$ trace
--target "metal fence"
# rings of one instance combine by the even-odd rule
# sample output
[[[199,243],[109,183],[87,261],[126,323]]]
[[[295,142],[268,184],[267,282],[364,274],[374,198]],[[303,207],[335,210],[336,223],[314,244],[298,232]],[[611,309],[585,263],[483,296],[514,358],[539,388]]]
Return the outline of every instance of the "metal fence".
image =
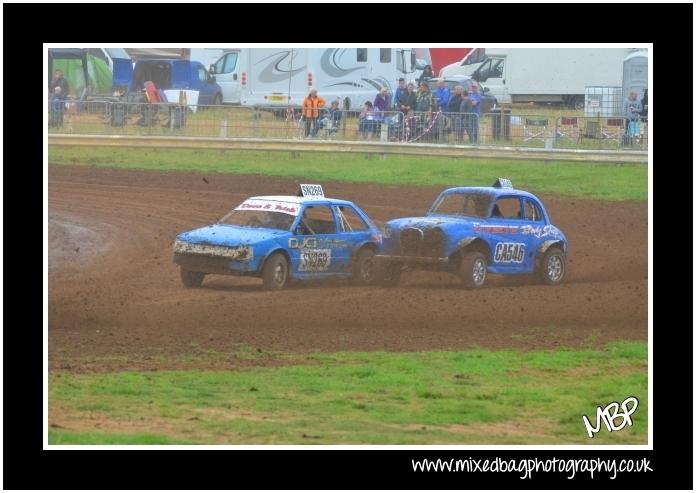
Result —
[[[301,110],[275,107],[256,107],[222,106],[134,103],[107,101],[68,102],[61,100],[49,101],[49,133],[112,135],[149,135],[232,138],[237,137],[286,139],[312,139],[354,141],[358,140],[449,145],[506,146],[566,149],[648,149],[647,120],[639,120],[637,124],[622,117],[559,115],[519,114],[509,108],[497,109],[483,115],[433,112],[416,113],[355,111],[321,109],[315,114],[304,115]]]

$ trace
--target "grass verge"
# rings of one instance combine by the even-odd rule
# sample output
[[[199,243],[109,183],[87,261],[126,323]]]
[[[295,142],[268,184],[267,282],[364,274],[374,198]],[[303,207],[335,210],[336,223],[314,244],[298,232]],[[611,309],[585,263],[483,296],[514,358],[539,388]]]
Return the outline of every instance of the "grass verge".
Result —
[[[646,165],[585,164],[553,161],[541,163],[510,160],[493,160],[408,156],[388,156],[383,161],[374,156],[358,154],[301,153],[299,158],[292,158],[290,152],[155,149],[151,150],[133,149],[50,147],[48,157],[51,164],[75,164],[122,168],[256,174],[283,177],[308,177],[315,181],[325,180],[375,183],[391,185],[439,185],[444,186],[469,185],[490,186],[496,176],[509,177],[516,187],[536,193],[546,193],[605,200],[646,200],[648,189],[648,170]]]
[[[310,364],[264,368],[254,367],[238,371],[178,371],[98,373],[77,374],[53,372],[49,375],[49,444],[157,443],[300,444],[358,443],[369,444],[647,444],[647,344],[640,342],[612,343],[601,350],[505,351],[480,350],[395,353],[388,352],[315,354],[305,358]],[[603,428],[592,440],[587,437],[581,415],[588,415],[594,424],[596,407],[636,396],[640,402],[631,426],[614,433]]]

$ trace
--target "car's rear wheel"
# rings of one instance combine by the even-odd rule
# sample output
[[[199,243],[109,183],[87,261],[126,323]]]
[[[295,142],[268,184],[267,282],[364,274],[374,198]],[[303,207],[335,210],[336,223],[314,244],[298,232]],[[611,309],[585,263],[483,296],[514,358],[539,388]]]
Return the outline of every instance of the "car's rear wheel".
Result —
[[[377,279],[377,268],[375,254],[370,248],[363,248],[357,254],[353,268],[353,280],[356,284],[363,285],[371,285],[375,283]]]
[[[398,286],[403,268],[402,264],[397,262],[382,262],[381,268],[379,270],[380,282],[381,286],[386,287],[394,287]]]
[[[288,261],[282,253],[275,253],[267,260],[263,268],[262,274],[263,284],[266,290],[278,290],[283,289],[288,281],[289,275]]]
[[[197,272],[188,270],[181,266],[180,275],[183,285],[188,288],[195,288],[200,287],[205,277],[205,273]]]
[[[463,286],[468,289],[479,289],[484,285],[487,273],[487,266],[486,257],[481,253],[477,251],[466,252],[462,257],[459,272],[459,273]]]
[[[566,267],[565,256],[562,250],[557,247],[550,247],[545,253],[541,261],[537,270],[537,274],[541,281],[550,285],[557,285],[561,283],[565,275]]]

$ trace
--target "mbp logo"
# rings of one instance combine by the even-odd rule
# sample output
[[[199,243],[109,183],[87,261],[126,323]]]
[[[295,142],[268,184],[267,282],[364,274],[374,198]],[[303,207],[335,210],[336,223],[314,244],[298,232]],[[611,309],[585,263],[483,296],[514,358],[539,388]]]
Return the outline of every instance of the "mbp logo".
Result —
[[[636,411],[639,402],[637,398],[631,396],[625,399],[621,404],[614,402],[606,406],[603,410],[601,406],[597,406],[596,415],[596,426],[592,426],[587,416],[582,416],[589,438],[593,438],[593,435],[599,432],[603,421],[606,427],[610,432],[619,431],[627,425],[632,426],[632,422],[631,415]],[[616,418],[621,418],[620,426],[615,424]],[[619,407],[623,411],[619,413]]]

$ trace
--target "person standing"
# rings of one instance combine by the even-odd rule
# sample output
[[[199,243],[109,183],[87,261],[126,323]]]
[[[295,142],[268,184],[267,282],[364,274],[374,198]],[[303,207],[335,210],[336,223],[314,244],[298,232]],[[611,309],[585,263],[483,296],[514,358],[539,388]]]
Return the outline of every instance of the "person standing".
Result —
[[[401,92],[399,100],[399,110],[406,116],[410,112],[415,110],[417,100],[416,99],[415,89],[415,85],[412,80],[407,86],[406,90]]]
[[[393,107],[394,111],[398,111],[400,100],[401,94],[406,91],[406,85],[404,77],[398,79],[398,86],[394,92],[393,103]]]
[[[471,93],[467,95],[471,102],[470,121],[469,127],[470,129],[470,139],[472,139],[472,144],[477,144],[478,140],[478,131],[481,103],[482,97],[478,90],[478,86],[476,82],[471,83]]]
[[[417,95],[416,102],[415,111],[420,112],[430,112],[432,108],[433,100],[432,95],[426,82],[421,82],[419,91]]]
[[[446,110],[450,119],[452,127],[454,128],[457,143],[461,143],[463,133],[462,122],[462,117],[460,113],[460,109],[462,101],[463,86],[457,85],[454,89],[454,93],[450,98]]]
[[[67,98],[69,94],[69,85],[67,81],[64,77],[63,73],[61,69],[55,69],[54,76],[49,85],[49,91],[52,95],[56,94],[55,88],[60,86],[61,90],[60,93],[63,98]]]
[[[375,110],[383,113],[389,110],[390,103],[390,99],[388,94],[388,90],[386,87],[382,87],[380,91],[375,98],[373,104]]]
[[[434,77],[433,71],[431,65],[426,65],[424,68],[422,73],[418,80],[419,84],[430,79]]]
[[[311,89],[307,97],[305,97],[303,104],[303,114],[305,118],[305,137],[309,136],[311,131],[311,136],[316,136],[319,129],[318,120],[319,120],[320,108],[325,107],[325,101],[322,97],[318,96],[316,89]]]
[[[449,88],[447,88],[444,80],[440,79],[437,83],[437,89],[435,95],[437,99],[438,109],[445,114],[448,110],[448,106],[450,97],[450,92]]]
[[[472,106],[472,102],[467,91],[463,89],[462,94],[462,101],[460,106],[460,110],[462,122],[460,142],[463,138],[463,134],[465,130],[468,135],[470,144],[474,144],[474,136],[472,128],[472,122],[476,115],[473,112]]]
[[[635,139],[640,136],[640,118],[643,106],[635,90],[631,90],[627,99],[624,103],[623,112],[627,123],[626,128],[626,134],[629,140],[629,143],[633,143]]]

